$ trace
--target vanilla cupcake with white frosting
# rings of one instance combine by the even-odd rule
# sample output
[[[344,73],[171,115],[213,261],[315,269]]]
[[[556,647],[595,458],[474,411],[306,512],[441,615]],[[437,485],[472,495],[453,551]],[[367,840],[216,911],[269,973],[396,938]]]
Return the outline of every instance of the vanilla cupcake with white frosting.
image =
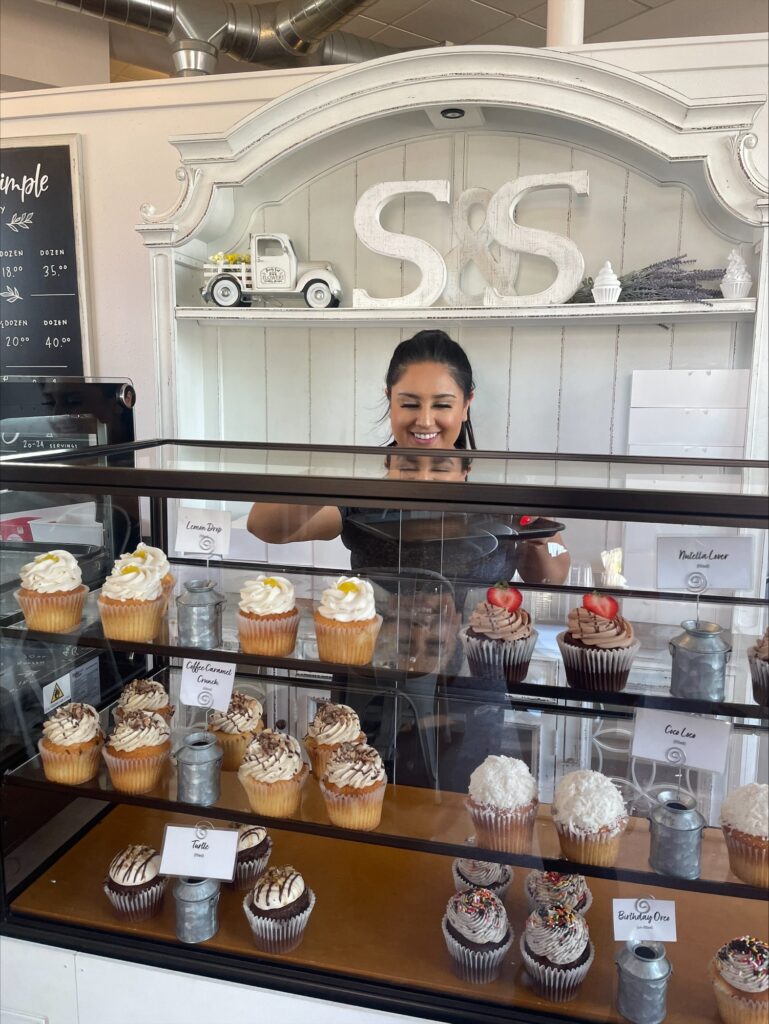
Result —
[[[495,980],[499,974],[506,955],[513,943],[513,935],[504,906],[499,898],[487,888],[468,888],[452,896],[448,902],[442,925],[443,935],[456,973],[462,980],[475,984],[485,984]]]
[[[538,994],[554,1002],[562,1002],[573,998],[589,970],[594,958],[594,951],[585,919],[573,910],[559,905],[548,907],[537,907],[528,918],[519,944],[526,969]]]
[[[366,738],[361,729],[360,720],[354,709],[346,705],[323,701],[318,706],[315,714],[309,725],[307,734],[304,738],[304,745],[310,758],[313,774],[317,780],[321,778],[331,755],[344,743],[364,743]]]
[[[161,714],[139,711],[126,712],[116,725],[102,752],[107,765],[113,787],[122,792],[138,794],[148,792],[159,783],[170,756],[170,729],[167,721]]]
[[[342,576],[330,587],[323,591],[319,606],[313,614],[320,660],[348,665],[364,665],[371,662],[382,621],[376,610],[373,587],[369,581],[356,577]]]
[[[41,761],[46,778],[50,781],[77,786],[97,776],[101,762],[100,755],[104,740],[98,713],[90,704],[72,702],[58,707],[43,724],[43,734],[38,744]]]
[[[294,587],[288,579],[277,575],[271,576],[260,574],[254,579],[245,581],[240,591],[239,608],[236,618],[241,650],[245,653],[276,657],[287,657],[294,651],[299,623],[299,612],[296,607]]]
[[[261,950],[272,953],[288,952],[294,949],[301,943],[304,932],[315,904],[315,894],[306,884],[301,874],[289,865],[269,867],[257,880],[252,891],[244,898],[243,907],[256,946]]]
[[[82,574],[79,564],[71,553],[63,549],[56,549],[37,556],[20,569],[21,586],[14,594],[21,608],[28,628],[45,632],[67,632],[73,629],[81,622],[83,610],[89,588],[82,583]]]
[[[769,785],[754,782],[741,787],[728,794],[721,807],[720,822],[726,842],[731,870],[742,882],[769,889]]]
[[[487,888],[499,898],[502,899],[508,890],[514,875],[513,870],[506,864],[462,858],[456,858],[452,864],[452,874],[456,890],[460,892],[468,888]]]
[[[234,691],[226,711],[215,710],[211,711],[207,728],[215,737],[223,752],[222,770],[235,771],[239,768],[247,748],[255,736],[263,730],[263,707],[258,699],[240,691]]]
[[[538,805],[538,790],[536,782],[524,761],[503,755],[490,755],[471,773],[467,807],[475,827],[477,843],[480,847],[512,853],[528,853],[531,846]]]
[[[119,917],[135,922],[145,920],[156,915],[161,908],[167,880],[159,874],[160,854],[151,846],[132,844],[121,851],[111,860],[103,888],[106,896]]]
[[[364,743],[347,742],[340,744],[330,757],[320,782],[320,787],[331,822],[339,827],[369,831],[379,826],[387,782],[387,778],[383,762],[376,749]]]
[[[621,837],[629,822],[623,797],[616,785],[599,771],[579,770],[564,776],[557,785],[551,810],[563,855],[567,859],[597,866],[610,867],[615,864],[619,853]]]
[[[149,565],[127,564],[106,578],[102,587],[98,602],[104,635],[110,639],[132,642],[149,643],[156,637],[160,629],[166,603],[158,570]]]
[[[172,594],[175,584],[175,578],[171,572],[171,566],[166,554],[159,548],[140,542],[133,552],[123,554],[116,561],[113,567],[112,574],[119,574],[126,565],[138,565],[152,569],[158,573],[164,595],[168,601]]]
[[[119,721],[125,713],[133,711],[141,711],[159,714],[170,721],[176,708],[170,703],[169,695],[162,683],[158,680],[143,678],[139,678],[131,681],[123,688],[114,711],[115,720]]]
[[[290,817],[298,812],[301,799],[301,791],[309,773],[307,765],[303,762],[299,742],[292,736],[265,729],[254,738],[247,748],[238,772],[239,781],[245,790],[252,810],[258,814],[277,817]]]

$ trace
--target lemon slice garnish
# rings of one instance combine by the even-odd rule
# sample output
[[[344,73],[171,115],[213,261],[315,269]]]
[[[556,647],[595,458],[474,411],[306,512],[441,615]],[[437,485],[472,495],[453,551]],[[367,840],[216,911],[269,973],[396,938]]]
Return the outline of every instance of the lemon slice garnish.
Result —
[[[359,587],[353,582],[348,580],[340,584],[338,588],[341,591],[345,593],[355,593],[359,592]]]

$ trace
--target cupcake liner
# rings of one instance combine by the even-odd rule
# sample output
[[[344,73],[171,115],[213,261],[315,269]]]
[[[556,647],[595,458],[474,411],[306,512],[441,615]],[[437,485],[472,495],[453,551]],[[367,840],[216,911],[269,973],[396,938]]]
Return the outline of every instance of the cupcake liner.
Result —
[[[371,662],[379,632],[383,621],[381,616],[377,615],[372,619],[360,622],[337,622],[326,618],[315,612],[314,618],[319,660],[348,665],[365,665]]]
[[[511,811],[507,811],[476,804],[468,798],[466,805],[475,827],[477,846],[496,851],[518,854],[528,853],[531,848],[538,804],[536,799],[529,804]]]
[[[309,905],[303,912],[287,919],[266,918],[255,915],[248,906],[250,895],[243,900],[243,909],[252,933],[254,943],[258,949],[270,953],[280,953],[292,951],[299,946],[316,901],[314,891],[308,888]]]
[[[710,974],[719,1015],[723,1024],[766,1024],[767,1018],[767,1002],[752,999],[749,993],[739,995],[729,989],[711,965]]]
[[[62,784],[77,785],[90,781],[98,775],[101,764],[101,753],[104,742],[102,738],[90,748],[80,749],[76,752],[67,750],[53,751],[45,746],[42,739],[38,743],[38,748],[45,777],[50,781]]]
[[[455,973],[461,980],[473,984],[486,984],[492,982],[498,978],[505,958],[513,943],[513,931],[509,928],[509,939],[497,949],[488,951],[471,950],[464,946],[451,935],[447,926],[447,918],[444,914],[442,921],[442,929],[447,948],[452,960]]]
[[[574,998],[580,985],[586,976],[594,960],[595,950],[593,943],[589,942],[590,952],[586,962],[570,969],[541,965],[531,957],[525,948],[525,934],[520,937],[520,948],[523,960],[536,992],[544,998],[554,1002],[565,1002]]]
[[[105,602],[100,596],[97,602],[101,618],[104,635],[109,639],[120,640],[130,642],[149,643],[155,638],[160,630],[166,606],[166,598],[162,595],[153,601],[139,602]]]
[[[593,287],[591,290],[594,302],[597,304],[612,304],[617,302],[622,290],[621,285],[599,285]]]
[[[244,890],[252,888],[258,877],[266,870],[272,851],[272,839],[266,836],[267,850],[261,857],[245,861],[236,861],[235,875],[232,883],[237,889]]]
[[[748,649],[748,658],[752,683],[753,697],[757,704],[764,707],[769,706],[769,662],[755,657],[755,647]]]
[[[371,831],[379,826],[381,818],[381,814],[386,788],[386,781],[371,791],[352,794],[335,793],[327,788],[321,778],[319,786],[324,799],[327,812],[332,824],[344,828],[365,831]]]
[[[562,853],[567,860],[599,867],[611,867],[615,865],[619,855],[622,835],[627,826],[627,819],[624,819],[619,828],[613,831],[600,832],[593,834],[578,833],[566,828],[556,821],[555,825]]]
[[[748,884],[764,888],[769,888],[769,841],[765,840],[761,841],[758,837],[748,837],[756,842],[746,842],[741,833],[726,826],[721,826],[725,838],[731,871],[739,878]]]
[[[246,750],[248,746],[261,729],[244,733],[228,733],[214,729],[209,726],[208,731],[212,733],[223,752],[222,771],[237,771],[241,764]]]
[[[176,582],[175,578],[169,571],[161,580],[162,593],[166,603],[167,608],[173,597]]]
[[[250,654],[275,657],[287,657],[294,651],[300,618],[298,608],[291,613],[273,616],[248,617],[237,611],[236,618],[241,651]]]
[[[328,762],[333,754],[341,745],[341,743],[329,744],[320,744],[311,737],[307,736],[304,739],[304,744],[311,763],[311,770],[314,777],[319,781],[326,770]],[[365,743],[367,738],[362,731],[354,742],[359,743]]]
[[[540,906],[550,907],[556,905],[556,901],[549,903],[539,903],[533,898],[528,886],[527,880],[524,887],[526,894],[529,911],[530,914]],[[579,909],[573,908],[577,914],[584,917],[592,905],[593,899],[592,892],[586,887],[586,899],[584,905]]]
[[[538,633],[533,629],[529,637],[511,642],[469,636],[467,630],[463,629],[458,633],[467,658],[470,673],[475,677],[491,681],[504,679],[509,686],[522,682],[526,677],[536,644]]]
[[[71,591],[44,594],[22,588],[16,591],[14,595],[23,612],[27,627],[33,630],[56,633],[67,632],[78,626],[82,620],[83,610],[89,590],[87,586],[81,585]]]
[[[273,817],[292,817],[298,812],[301,800],[301,792],[310,771],[304,766],[303,770],[292,779],[273,782],[262,782],[240,772],[238,774],[239,780],[245,791],[252,811],[257,814]]]
[[[107,766],[113,788],[121,792],[139,794],[148,792],[157,786],[164,772],[165,766],[169,759],[169,751],[165,749],[162,753],[136,758],[121,758],[110,754],[105,747],[101,751]]]
[[[129,893],[114,891],[105,883],[103,889],[117,916],[135,922],[143,921],[154,916],[158,913],[161,907],[167,885],[167,879],[158,877],[151,886],[135,893]]]
[[[508,867],[509,875],[507,881],[502,883],[486,884],[483,887],[488,889],[501,900],[503,899],[509,889],[514,877],[514,873],[512,869]],[[474,885],[462,877],[457,867],[456,859],[452,864],[452,874],[456,892],[459,892]]]
[[[575,647],[564,642],[565,630],[556,637],[564,665],[568,685],[574,688],[606,692],[619,692],[625,688],[632,663],[641,645],[636,641],[628,648],[602,649]]]

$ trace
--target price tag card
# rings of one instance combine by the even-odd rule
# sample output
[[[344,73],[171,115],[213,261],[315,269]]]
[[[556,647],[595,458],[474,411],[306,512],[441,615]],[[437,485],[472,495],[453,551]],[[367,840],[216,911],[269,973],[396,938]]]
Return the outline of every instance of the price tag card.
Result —
[[[180,695],[181,702],[186,705],[226,711],[229,705],[233,689],[236,665],[199,659],[183,659]]]
[[[720,537],[716,536],[675,536],[657,538],[657,589],[700,590],[713,588],[735,590],[751,590],[753,586],[754,570],[754,539],[749,536]]]
[[[652,709],[637,709],[635,719],[631,756],[665,763],[710,771],[720,774],[725,770],[731,732],[731,723],[707,717]]]
[[[642,897],[638,899],[613,899],[613,921],[615,941],[626,941],[632,939],[644,939],[665,942],[677,942],[675,901],[657,900],[651,897]]]
[[[212,510],[180,506],[178,511],[175,547],[179,553],[196,553],[225,556],[229,553],[232,515],[230,511]]]
[[[184,877],[209,878],[231,881],[234,876],[239,833],[237,829],[214,829],[206,822],[193,827],[166,825],[161,853],[160,874]]]

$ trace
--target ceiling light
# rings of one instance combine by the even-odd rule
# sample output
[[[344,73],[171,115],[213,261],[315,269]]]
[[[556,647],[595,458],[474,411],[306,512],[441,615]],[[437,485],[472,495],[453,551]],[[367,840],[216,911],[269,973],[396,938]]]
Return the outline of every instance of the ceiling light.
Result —
[[[446,119],[459,119],[465,117],[465,112],[462,108],[456,107],[448,107],[441,110],[441,116]]]

